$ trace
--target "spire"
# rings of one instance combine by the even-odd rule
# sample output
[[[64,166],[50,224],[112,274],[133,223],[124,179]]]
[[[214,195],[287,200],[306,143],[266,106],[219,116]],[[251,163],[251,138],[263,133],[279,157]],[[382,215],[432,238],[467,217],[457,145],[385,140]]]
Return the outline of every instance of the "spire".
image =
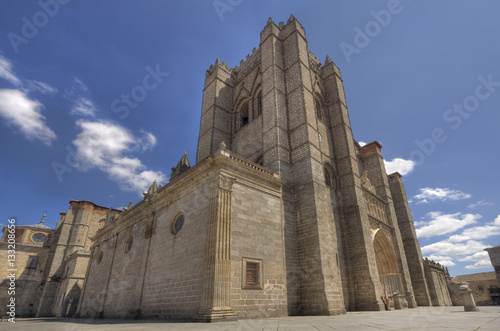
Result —
[[[293,14],[291,14],[287,22],[287,24],[292,21],[296,21],[296,19]]]
[[[112,222],[115,218],[115,214],[110,206],[106,212],[106,218],[105,223],[106,225]]]
[[[333,62],[330,58],[329,55],[326,55],[326,60],[325,58],[324,66],[325,66]]]
[[[191,166],[188,159],[186,150],[185,152],[184,150],[184,154],[180,160],[175,167],[172,167],[172,169],[170,179],[174,178],[175,177],[188,170]]]
[[[269,18],[266,25],[273,24],[275,24],[272,18],[273,17],[269,17]]]
[[[127,209],[133,208],[132,207],[132,202],[130,201],[127,207]]]
[[[148,191],[143,193],[144,197],[145,200],[149,200],[152,197],[157,193],[158,186],[157,185],[157,180],[155,179],[152,184],[148,190]]]

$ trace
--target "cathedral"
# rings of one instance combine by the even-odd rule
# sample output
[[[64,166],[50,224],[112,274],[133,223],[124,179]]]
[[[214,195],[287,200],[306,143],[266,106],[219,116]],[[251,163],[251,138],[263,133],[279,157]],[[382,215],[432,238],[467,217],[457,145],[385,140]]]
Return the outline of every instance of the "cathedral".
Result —
[[[374,141],[361,147],[353,137],[340,70],[328,56],[323,63],[309,51],[304,28],[292,15],[287,22],[276,24],[270,18],[260,35],[260,44],[237,67],[230,68],[218,59],[206,70],[196,162],[192,167],[186,153],[172,170],[169,182],[162,186],[154,182],[140,202],[121,211],[99,206],[89,201],[70,201],[70,208],[61,218],[55,230],[43,228],[47,240],[39,245],[43,255],[34,282],[38,285],[29,300],[32,316],[76,316],[90,318],[188,319],[204,322],[295,315],[334,315],[352,311],[373,311],[450,304],[444,273],[436,266],[427,274],[400,173],[386,174],[380,143]]]

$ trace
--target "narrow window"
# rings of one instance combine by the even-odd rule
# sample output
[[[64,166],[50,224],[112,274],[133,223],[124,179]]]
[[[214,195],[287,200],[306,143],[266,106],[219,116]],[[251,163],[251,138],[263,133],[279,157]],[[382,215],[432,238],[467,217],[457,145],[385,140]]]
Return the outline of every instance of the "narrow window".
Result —
[[[38,261],[38,256],[29,256],[26,268],[29,269],[36,269]]]
[[[246,104],[242,107],[241,112],[241,128],[249,123],[249,121],[248,104]]]
[[[331,177],[330,172],[325,166],[324,171],[325,183],[327,187],[331,187]]]
[[[316,115],[318,119],[322,120],[322,111],[320,103],[317,99],[315,102],[315,109]]]
[[[65,294],[64,292],[61,296],[60,305],[61,306],[62,306],[65,298]]]
[[[262,94],[263,93],[259,92],[257,98],[257,116],[261,115],[262,113]]]
[[[97,256],[96,260],[97,264],[100,264],[102,260],[103,256],[103,251],[100,251]]]
[[[126,241],[125,246],[125,253],[128,253],[130,250],[133,244],[133,237],[131,237]]]

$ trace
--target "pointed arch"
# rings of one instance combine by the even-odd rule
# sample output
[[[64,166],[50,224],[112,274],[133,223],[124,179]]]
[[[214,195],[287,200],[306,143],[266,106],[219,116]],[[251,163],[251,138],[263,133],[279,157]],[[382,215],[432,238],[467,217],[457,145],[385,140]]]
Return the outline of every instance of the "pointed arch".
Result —
[[[319,120],[323,120],[323,111],[321,103],[319,99],[320,98],[315,98],[315,103],[314,107],[316,116]]]
[[[262,113],[262,92],[259,88],[256,98],[255,103],[255,116],[253,117],[257,117],[261,115]]]
[[[374,236],[373,243],[376,261],[381,284],[390,293],[397,291],[403,294],[401,275],[393,248],[389,239],[385,233],[379,229]]]
[[[248,102],[244,102],[240,108],[239,114],[240,122],[240,128],[243,127],[249,123],[250,119],[249,115],[249,111]]]

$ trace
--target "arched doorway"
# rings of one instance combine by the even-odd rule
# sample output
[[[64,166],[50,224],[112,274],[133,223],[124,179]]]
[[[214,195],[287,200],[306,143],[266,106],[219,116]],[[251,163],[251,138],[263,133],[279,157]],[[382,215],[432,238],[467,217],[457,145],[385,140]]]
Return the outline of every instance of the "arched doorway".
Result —
[[[380,279],[383,288],[385,288],[390,295],[396,291],[404,294],[401,279],[401,274],[398,267],[396,257],[391,244],[386,235],[380,230],[374,235],[374,248],[377,266]]]

